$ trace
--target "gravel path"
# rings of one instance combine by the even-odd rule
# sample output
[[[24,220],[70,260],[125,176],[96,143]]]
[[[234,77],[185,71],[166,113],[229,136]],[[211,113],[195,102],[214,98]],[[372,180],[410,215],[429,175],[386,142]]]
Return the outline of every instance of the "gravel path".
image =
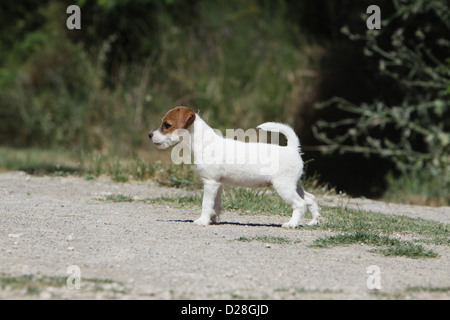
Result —
[[[449,298],[449,291],[441,289],[450,286],[450,249],[446,246],[432,246],[440,257],[432,259],[413,259],[401,257],[388,257],[368,252],[370,246],[360,245],[322,249],[308,247],[312,242],[329,232],[316,230],[288,230],[278,227],[287,218],[279,216],[243,216],[233,213],[222,214],[223,224],[205,227],[194,226],[191,222],[200,214],[196,210],[146,204],[140,201],[115,203],[100,200],[111,194],[123,194],[139,199],[162,196],[173,196],[189,193],[183,190],[161,187],[152,182],[114,183],[103,177],[90,181],[77,177],[42,177],[30,176],[22,172],[0,173],[0,280],[10,276],[20,280],[23,275],[34,275],[39,289],[33,293],[27,285],[15,285],[0,281],[0,299],[20,298],[27,299],[71,298],[168,299],[227,299],[231,298],[280,299],[320,299]],[[450,208],[434,208],[396,205],[362,199],[350,199],[339,197],[326,197],[319,200],[319,204],[346,206],[392,214],[403,214],[449,223]],[[66,269],[74,264],[81,273],[81,289],[70,289],[65,285],[48,284],[48,278],[66,279],[70,275]],[[376,292],[367,288],[367,268],[372,265],[380,266],[382,289]],[[287,238],[292,242],[285,244],[236,241],[241,237],[252,238],[258,236],[270,236]],[[410,287],[433,288],[425,291],[410,290]]]

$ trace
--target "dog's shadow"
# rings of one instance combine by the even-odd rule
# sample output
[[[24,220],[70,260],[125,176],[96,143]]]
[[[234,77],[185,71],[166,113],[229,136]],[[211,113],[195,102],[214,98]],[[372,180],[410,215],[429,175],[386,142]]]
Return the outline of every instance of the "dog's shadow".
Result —
[[[255,227],[280,227],[283,225],[279,224],[273,224],[253,223],[242,223],[238,222],[222,221],[222,222],[214,224],[212,224],[212,226],[217,225],[215,226],[226,225],[246,226]],[[166,221],[173,222],[192,223],[193,223],[193,220],[187,220],[176,219],[172,220],[168,220]]]

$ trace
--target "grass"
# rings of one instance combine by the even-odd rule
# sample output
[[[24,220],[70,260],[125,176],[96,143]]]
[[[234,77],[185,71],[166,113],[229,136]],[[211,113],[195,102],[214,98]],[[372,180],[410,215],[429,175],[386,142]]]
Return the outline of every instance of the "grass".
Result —
[[[436,258],[438,254],[430,250],[425,249],[422,245],[418,245],[408,241],[403,241],[386,236],[362,231],[358,231],[353,233],[340,234],[317,239],[314,242],[313,247],[326,248],[337,246],[356,244],[364,244],[382,247],[378,249],[371,250],[371,252],[375,252],[380,253],[386,256],[403,256],[413,258]]]
[[[391,235],[398,234],[405,234],[421,236],[427,239],[428,243],[450,245],[449,233],[450,229],[448,224],[417,218],[413,218],[397,215],[390,215],[379,213],[352,209],[335,207],[322,207],[322,214],[326,219],[317,228],[324,230],[331,230],[341,232],[347,232],[364,231],[379,234]]]
[[[2,289],[9,288],[15,290],[25,290],[26,295],[30,295],[35,296],[40,294],[42,290],[49,288],[63,288],[67,286],[67,277],[53,276],[47,276],[43,275],[39,276],[33,275],[27,275],[13,276],[0,273],[0,288]],[[123,284],[109,279],[89,278],[83,278],[82,280],[83,288],[92,291],[103,291],[102,285],[116,283],[119,285]]]
[[[0,147],[0,170],[19,170],[24,171],[30,174],[39,175],[58,175],[65,176],[71,174],[80,174],[81,170],[76,161],[66,152],[59,150],[45,150],[33,148],[25,149],[19,149],[4,147]]]
[[[67,278],[61,277],[57,277],[43,276],[37,277],[33,275],[10,276],[2,274],[0,277],[0,286],[3,290],[4,288],[9,287],[15,290],[26,289],[26,294],[31,295],[39,295],[42,289],[50,287],[62,287],[66,284]]]
[[[19,149],[0,146],[0,170],[19,170],[35,175],[64,176],[72,175],[83,176],[89,180],[94,179],[103,175],[109,176],[115,182],[127,182],[131,180],[141,181],[150,180],[154,180],[163,186],[182,188],[191,188],[193,189],[201,187],[201,181],[194,171],[191,165],[175,165],[171,163],[164,163],[159,160],[154,160],[146,156],[133,155],[129,157],[122,158],[101,153],[83,154],[76,155],[72,153],[58,149],[53,149],[47,150],[31,148],[32,149]]]
[[[314,241],[313,247],[326,248],[342,245],[359,244],[379,245],[380,246],[394,245],[398,240],[390,238],[386,236],[382,236],[372,233],[359,231],[351,234],[340,234],[333,236],[329,236],[324,238],[320,238]]]
[[[237,187],[225,187],[222,197],[222,204],[223,210],[236,212],[240,214],[268,214],[289,215],[291,214],[291,210],[289,206],[284,203],[279,197],[265,189],[262,190]],[[190,196],[170,197],[149,198],[144,200],[146,203],[161,204],[170,204],[179,207],[183,207],[187,206],[199,209],[201,208],[202,196],[200,195],[188,195]]]
[[[416,286],[412,286],[414,287],[409,287],[405,290],[408,292],[450,292],[450,286],[442,287],[430,287]]]
[[[450,245],[449,232],[449,225],[444,223],[428,220],[397,215],[390,215],[374,212],[365,211],[339,207],[332,207],[322,206],[321,209],[324,220],[321,224],[311,227],[304,226],[304,228],[312,228],[322,230],[330,230],[343,233],[348,233],[362,231],[378,234],[392,235],[399,234],[406,234],[419,236],[423,237],[425,242],[435,244]],[[291,208],[286,204],[276,195],[266,190],[262,191],[257,189],[226,187],[222,199],[222,206],[225,211],[232,211],[242,214],[274,214],[286,216],[290,216],[292,212]],[[201,195],[191,195],[187,196],[150,198],[143,200],[148,203],[159,204],[169,204],[178,207],[187,207],[201,209]]]
[[[284,237],[268,236],[264,235],[266,236],[258,236],[249,238],[247,237],[240,237],[236,239],[236,241],[247,242],[256,241],[265,243],[278,244],[291,244],[295,242]]]
[[[106,201],[119,202],[133,202],[134,200],[132,197],[123,195],[121,194],[112,194],[114,195],[109,195],[105,197]]]
[[[342,290],[321,289],[308,289],[301,287],[295,287],[291,288],[281,288],[274,290],[280,292],[285,292],[292,291],[296,293],[303,294],[317,293],[330,294],[342,293]]]
[[[370,250],[373,252],[377,252],[382,254],[386,256],[403,256],[411,258],[435,258],[439,256],[434,250],[428,250],[421,245],[419,245],[406,241],[399,241],[385,248]]]
[[[404,174],[399,176],[389,173],[386,177],[387,189],[382,197],[388,201],[412,204],[439,206],[450,206],[450,198],[448,195],[448,191],[450,187],[448,180],[444,179],[439,176],[433,175],[427,170],[422,170],[413,175],[409,174]]]
[[[391,235],[398,234],[407,234],[425,237],[428,243],[450,245],[448,224],[417,218],[413,218],[397,215],[388,215],[380,213],[358,210],[340,207],[332,207],[322,206],[321,209],[324,220],[321,224],[313,227],[304,227],[325,230],[330,230],[345,233],[360,231],[364,231],[379,234]],[[288,216],[292,215],[292,209],[280,198],[275,194],[268,191],[268,189],[262,190],[255,189],[226,187],[222,199],[222,206],[225,211],[232,211],[242,214],[274,214]],[[188,206],[193,208],[200,209],[202,196],[198,195],[191,195],[189,196],[152,198],[146,199],[144,202],[158,204],[168,204],[180,207],[184,207]]]
[[[339,234],[317,239],[312,246],[324,248],[362,243],[378,247],[370,251],[388,256],[401,256],[413,258],[433,258],[438,256],[436,252],[427,249],[416,242],[438,245],[450,245],[449,228],[448,224],[416,218],[396,215],[389,215],[373,212],[357,210],[340,207],[321,207],[324,222],[316,226],[305,226],[301,230],[320,230],[336,232]],[[230,188],[225,188],[222,198],[222,206],[225,211],[233,211],[242,214],[274,214],[290,216],[292,212],[290,207],[283,202],[280,198],[271,192],[245,188]],[[202,197],[198,195],[190,195],[192,196],[164,197],[147,199],[143,200],[148,203],[172,205],[176,207],[188,207],[195,208],[200,210]],[[257,237],[253,238],[241,237],[237,241],[245,241],[282,242],[287,239],[272,239],[265,237]],[[411,242],[397,239],[397,235],[407,235],[420,238]]]
[[[82,174],[86,177],[94,178],[103,175],[109,175],[114,182],[127,182],[132,179],[140,181],[154,178],[157,171],[162,166],[160,161],[152,162],[145,162],[137,157],[132,157],[127,159],[123,159],[118,157],[106,155],[99,153],[93,153],[95,154],[83,155],[80,156],[80,167]]]
[[[146,203],[153,204],[168,204],[178,208],[182,208],[184,207],[200,209],[201,207],[202,200],[202,196],[198,195],[181,195],[183,196],[173,197],[163,197],[151,198],[143,199],[142,201]]]

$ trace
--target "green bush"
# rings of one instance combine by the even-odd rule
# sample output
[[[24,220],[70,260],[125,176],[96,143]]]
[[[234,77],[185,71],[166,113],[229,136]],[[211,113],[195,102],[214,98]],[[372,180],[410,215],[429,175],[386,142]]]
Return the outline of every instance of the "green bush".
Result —
[[[321,149],[326,152],[354,152],[368,155],[375,154],[392,161],[403,176],[417,177],[422,182],[424,177],[429,177],[428,182],[420,184],[425,188],[429,188],[426,184],[433,184],[436,189],[449,190],[450,186],[450,68],[449,50],[450,22],[450,10],[448,2],[437,0],[428,1],[418,0],[408,1],[394,1],[397,10],[393,16],[383,18],[381,30],[368,30],[365,35],[353,34],[347,26],[341,30],[353,40],[365,41],[364,53],[379,60],[379,72],[391,80],[398,87],[401,98],[398,104],[389,105],[381,101],[370,101],[357,105],[338,97],[321,104],[318,108],[330,108],[334,106],[346,112],[348,116],[337,121],[319,121],[315,133],[318,138],[327,145]]]
[[[55,28],[55,19],[62,16],[55,11],[65,12],[65,7],[58,3],[50,3],[41,11],[41,16],[46,22],[38,29],[24,34],[12,47],[7,53],[5,60],[0,67],[0,86],[4,89],[0,91],[0,143],[18,146],[64,146],[69,147],[74,144],[83,144],[88,124],[89,110],[88,101],[100,84],[97,71],[84,51],[82,47],[71,42],[64,32],[63,27]]]
[[[253,127],[267,119],[287,120],[284,109],[295,85],[296,71],[305,64],[305,56],[297,48],[302,45],[302,38],[285,19],[287,8],[283,1],[271,8],[255,0],[244,3],[237,1],[226,1],[213,4],[208,1],[200,1],[189,6],[195,13],[189,13],[197,19],[180,18],[177,13],[186,6],[178,2],[165,1],[160,5],[151,0],[137,3],[129,1],[106,2],[102,1],[91,2],[81,1],[82,17],[90,22],[82,25],[82,31],[68,31],[65,26],[65,4],[61,1],[44,2],[40,8],[33,8],[36,17],[24,21],[35,26],[19,34],[9,49],[0,55],[5,58],[0,64],[0,111],[0,143],[16,146],[40,146],[65,147],[72,150],[107,150],[115,154],[128,154],[148,143],[147,134],[150,128],[159,122],[159,117],[170,107],[183,104],[193,107],[209,118],[212,125],[226,127]],[[148,16],[137,15],[135,21],[118,13],[139,10],[151,9]],[[140,54],[120,60],[134,50]],[[126,46],[126,39],[130,39],[133,49]],[[110,24],[114,17],[118,18],[116,26]],[[146,33],[140,34],[140,26]]]

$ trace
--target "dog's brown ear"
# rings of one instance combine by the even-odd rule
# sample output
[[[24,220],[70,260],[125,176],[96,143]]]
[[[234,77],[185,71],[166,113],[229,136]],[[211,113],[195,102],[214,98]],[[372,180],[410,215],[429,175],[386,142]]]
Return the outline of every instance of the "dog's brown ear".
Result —
[[[179,109],[178,120],[177,127],[180,128],[186,129],[190,127],[195,120],[196,116],[194,111],[192,109],[185,107],[178,107]]]
[[[190,113],[183,126],[184,129],[186,129],[190,127],[195,120],[196,115],[195,114],[193,111],[192,113]]]

